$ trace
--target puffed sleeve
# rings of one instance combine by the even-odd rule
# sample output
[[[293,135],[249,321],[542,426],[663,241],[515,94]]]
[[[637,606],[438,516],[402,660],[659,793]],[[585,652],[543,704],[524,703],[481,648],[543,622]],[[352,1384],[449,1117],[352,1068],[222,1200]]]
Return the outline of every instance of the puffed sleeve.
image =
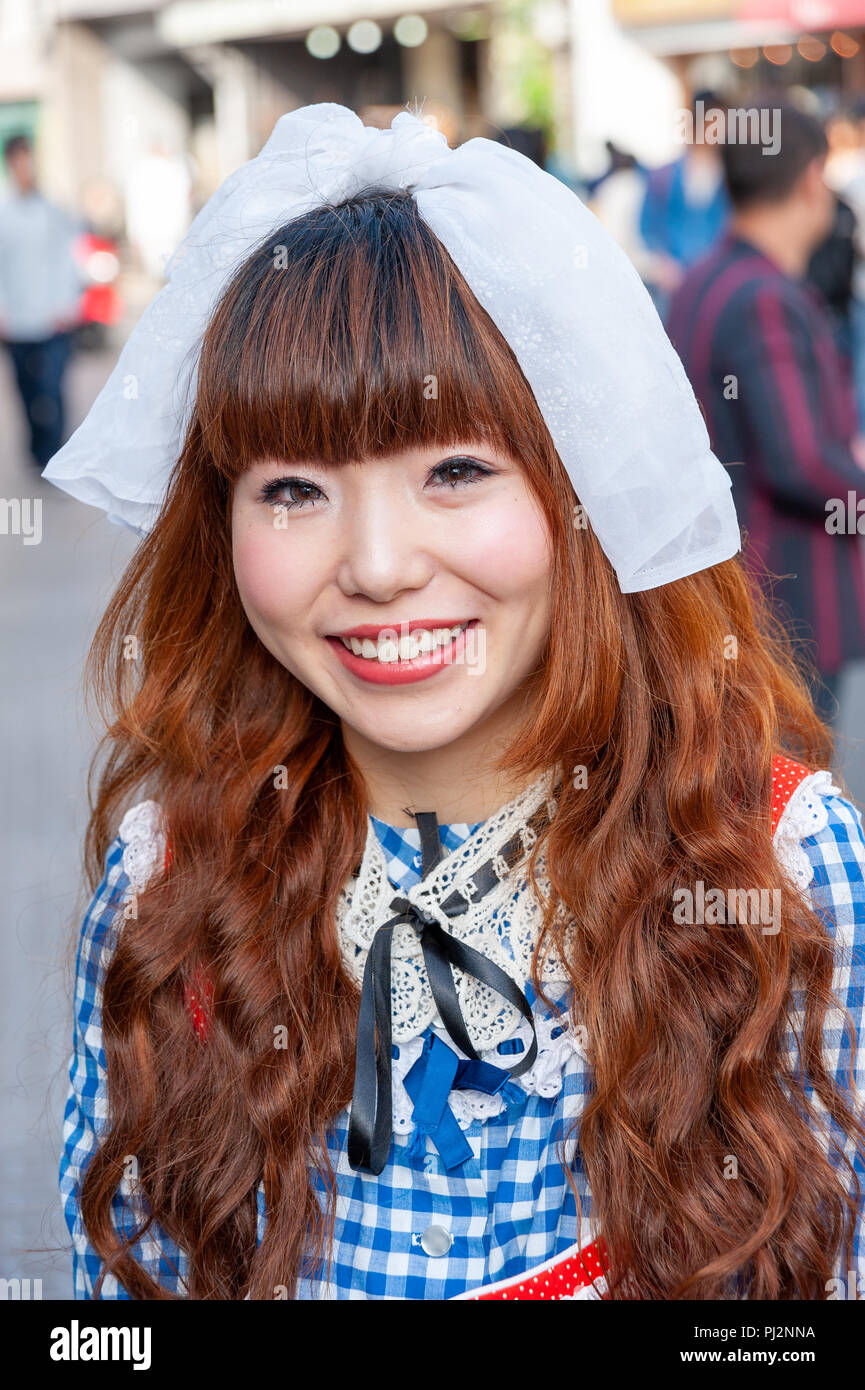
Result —
[[[837,958],[832,987],[838,1005],[827,1012],[824,1028],[824,1055],[828,1069],[861,1120],[865,1115],[865,849],[861,813],[854,803],[840,794],[819,796],[825,813],[825,824],[801,841],[813,874],[808,889],[812,904],[836,942]],[[865,1279],[865,1162],[852,1141],[831,1121],[806,1078],[805,1091],[834,1142],[829,1156],[849,1190],[853,1190],[851,1175],[833,1146],[837,1145],[848,1156],[860,1184],[858,1216],[854,1234],[853,1271],[839,1267],[835,1272],[837,1286],[827,1289],[827,1298],[849,1298],[851,1282]],[[789,1054],[792,1063],[797,1056],[798,1039],[790,1033]],[[855,1042],[856,1053],[851,1085],[850,1071]],[[800,993],[797,1002],[800,1021],[802,1000]]]
[[[102,1031],[102,987],[123,920],[122,909],[130,890],[130,880],[124,869],[124,840],[118,835],[107,850],[104,876],[83,919],[76,959],[73,1033],[59,1175],[59,1186],[64,1216],[72,1238],[74,1298],[91,1300],[102,1263],[89,1240],[80,1213],[80,1189],[88,1166],[107,1127],[108,1114],[105,1058]],[[154,1225],[133,1245],[131,1254],[159,1284],[178,1293],[184,1293],[189,1259],[159,1226]],[[127,1237],[139,1229],[146,1216],[143,1200],[128,1177],[123,1176],[112,1199],[111,1218],[117,1232]],[[130,1299],[129,1293],[111,1273],[103,1280],[99,1299]]]

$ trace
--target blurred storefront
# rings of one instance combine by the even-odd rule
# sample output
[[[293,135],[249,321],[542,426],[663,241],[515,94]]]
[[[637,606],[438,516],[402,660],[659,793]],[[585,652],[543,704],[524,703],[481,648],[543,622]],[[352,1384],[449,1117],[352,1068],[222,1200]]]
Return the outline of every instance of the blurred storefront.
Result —
[[[4,0],[0,9],[0,134],[23,129],[36,132],[42,180],[55,197],[84,206],[102,225],[121,224],[128,211],[127,184],[140,165],[156,170],[155,160],[186,162],[194,206],[200,204],[227,174],[259,149],[280,114],[309,102],[336,101],[359,111],[368,123],[385,125],[408,103],[414,104],[454,142],[523,125],[542,131],[548,146],[570,152],[574,116],[570,105],[569,0],[481,0],[471,4],[440,0]]]
[[[865,0],[571,0],[575,158],[585,178],[603,172],[606,140],[651,166],[681,155],[679,114],[684,103],[701,87],[744,96],[766,85],[794,86],[810,95],[815,110],[826,112],[865,93]]]
[[[336,101],[359,111],[368,123],[384,125],[407,103],[438,124],[451,142],[527,129],[526,143],[509,139],[570,181],[594,179],[607,168],[608,141],[650,166],[681,153],[676,115],[695,88],[708,86],[745,94],[771,80],[809,89],[821,107],[865,92],[865,0],[101,0],[0,0],[0,138],[19,129],[35,132],[42,181],[52,196],[82,209],[96,229],[118,236],[146,223],[156,202],[166,207],[154,240],[165,244],[226,175],[259,149],[280,114],[309,102]]]
[[[612,0],[613,12],[621,27],[648,52],[668,63],[688,87],[710,85],[747,93],[769,84],[794,85],[814,92],[823,103],[865,94],[865,0]]]

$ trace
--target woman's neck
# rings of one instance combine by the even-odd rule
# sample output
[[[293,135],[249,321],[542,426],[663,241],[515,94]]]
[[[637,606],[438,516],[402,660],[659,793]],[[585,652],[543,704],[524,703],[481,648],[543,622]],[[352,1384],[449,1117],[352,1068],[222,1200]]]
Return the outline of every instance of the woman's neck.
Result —
[[[499,770],[495,765],[516,733],[514,711],[504,706],[481,725],[448,744],[432,749],[406,752],[381,746],[343,724],[345,747],[359,767],[367,787],[369,812],[388,824],[399,827],[415,827],[413,812],[434,810],[440,824],[483,822],[527,787],[540,775],[522,776]]]

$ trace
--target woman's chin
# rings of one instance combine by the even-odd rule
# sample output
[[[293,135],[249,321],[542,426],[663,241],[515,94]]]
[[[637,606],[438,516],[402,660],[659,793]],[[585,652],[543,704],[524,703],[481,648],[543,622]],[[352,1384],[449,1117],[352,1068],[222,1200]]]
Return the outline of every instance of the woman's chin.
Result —
[[[466,734],[480,722],[485,712],[479,708],[475,715],[463,706],[455,705],[444,710],[426,711],[420,706],[401,716],[394,711],[380,710],[368,719],[357,717],[357,710],[346,716],[342,720],[366,741],[390,752],[412,754],[431,752],[448,746]]]

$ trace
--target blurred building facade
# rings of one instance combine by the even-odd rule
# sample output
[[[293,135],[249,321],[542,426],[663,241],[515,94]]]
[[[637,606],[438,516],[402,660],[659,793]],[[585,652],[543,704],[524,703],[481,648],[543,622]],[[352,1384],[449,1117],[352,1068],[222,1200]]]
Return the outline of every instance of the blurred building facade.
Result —
[[[604,171],[608,139],[650,166],[680,154],[676,113],[696,86],[749,90],[771,78],[822,92],[865,93],[865,0],[476,0],[471,4],[442,0],[0,0],[0,137],[21,129],[35,132],[42,183],[51,196],[81,208],[98,230],[121,235],[158,200],[176,205],[155,236],[170,240],[183,215],[190,216],[226,175],[259,149],[280,114],[308,102],[337,101],[361,112],[367,122],[386,126],[397,110],[414,102],[454,142],[523,125],[542,133],[553,169],[576,183]]]
[[[843,100],[865,93],[865,0],[612,0],[612,13],[622,30],[645,50],[666,63],[689,86],[717,86],[746,93],[767,85],[796,86],[818,92],[831,93]]]
[[[603,139],[609,138],[650,166],[682,153],[677,116],[686,97],[704,87],[743,97],[770,84],[798,88],[818,112],[865,95],[865,0],[573,0],[573,42],[577,121],[575,135],[577,161],[584,176],[592,177],[603,166]]]
[[[94,210],[105,221],[124,216],[124,189],[133,169],[154,156],[191,161],[196,201],[203,201],[227,174],[259,149],[280,114],[308,102],[337,101],[361,112],[370,124],[386,124],[408,102],[417,102],[424,116],[437,122],[452,143],[504,127],[526,124],[543,127],[551,146],[569,146],[571,126],[568,0],[497,0],[469,5],[432,0],[4,0],[0,7],[0,138],[13,131],[30,130],[36,134],[42,180],[54,196]]]

